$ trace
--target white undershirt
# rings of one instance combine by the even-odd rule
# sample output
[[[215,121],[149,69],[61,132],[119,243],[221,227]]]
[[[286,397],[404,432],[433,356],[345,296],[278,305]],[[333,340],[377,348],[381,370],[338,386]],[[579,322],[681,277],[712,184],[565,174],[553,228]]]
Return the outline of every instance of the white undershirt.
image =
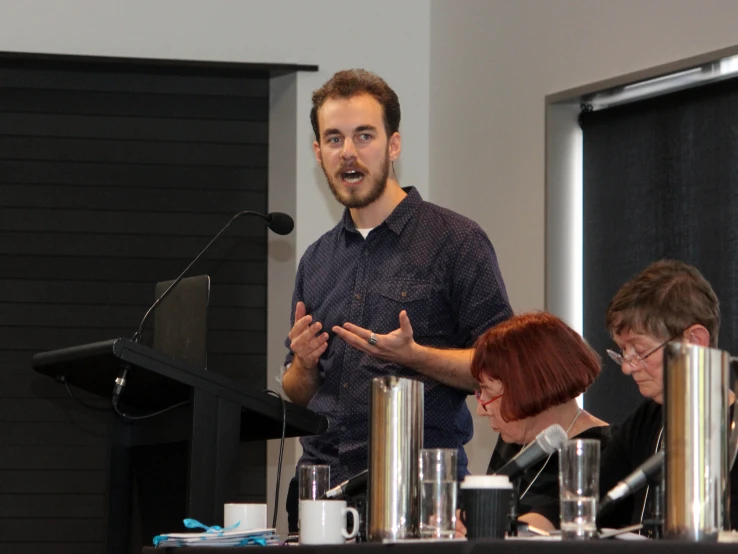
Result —
[[[364,238],[365,239],[366,239],[368,235],[373,229],[374,228],[362,229],[357,228],[357,231],[361,233]]]

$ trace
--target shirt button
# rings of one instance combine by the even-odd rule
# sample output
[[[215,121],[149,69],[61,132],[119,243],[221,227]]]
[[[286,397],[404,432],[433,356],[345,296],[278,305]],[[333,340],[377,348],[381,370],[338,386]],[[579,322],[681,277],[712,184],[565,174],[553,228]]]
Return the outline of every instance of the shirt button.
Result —
[[[355,292],[354,297],[356,300],[361,300],[361,294],[357,293],[356,294]]]
[[[365,256],[365,257],[369,255],[369,254],[368,250],[364,250],[363,252],[363,256]]]
[[[346,426],[341,426],[340,430],[344,432],[346,431]]]
[[[345,389],[349,388],[349,384],[348,382],[344,382],[342,385]]]

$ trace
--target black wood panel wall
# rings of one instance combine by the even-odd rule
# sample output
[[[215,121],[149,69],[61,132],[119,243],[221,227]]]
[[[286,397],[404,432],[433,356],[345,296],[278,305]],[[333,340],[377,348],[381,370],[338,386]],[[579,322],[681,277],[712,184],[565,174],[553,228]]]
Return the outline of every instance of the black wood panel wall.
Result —
[[[241,210],[267,211],[268,74],[225,75],[172,67],[81,66],[63,63],[4,63],[0,59],[0,553],[97,553],[103,549],[111,412],[88,410],[69,397],[64,387],[31,371],[30,362],[33,353],[132,334],[153,297],[155,282],[174,278],[232,215]],[[266,231],[260,222],[241,218],[192,271],[212,276],[209,346],[209,369],[264,389],[266,356]],[[264,443],[242,445],[242,475],[238,485],[240,501],[265,501],[266,459]],[[87,403],[106,409],[110,403],[77,391]]]

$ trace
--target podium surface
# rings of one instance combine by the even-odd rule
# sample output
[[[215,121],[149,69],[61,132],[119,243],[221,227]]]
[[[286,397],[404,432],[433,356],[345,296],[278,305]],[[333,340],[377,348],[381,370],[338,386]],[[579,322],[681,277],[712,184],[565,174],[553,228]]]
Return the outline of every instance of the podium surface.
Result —
[[[33,356],[32,365],[35,371],[55,379],[63,376],[69,384],[105,398],[111,398],[114,382],[121,370],[121,362],[130,364],[126,386],[120,401],[143,412],[158,410],[190,399],[193,389],[201,390],[239,404],[243,410],[243,418],[250,425],[241,432],[241,440],[256,440],[280,438],[282,431],[282,407],[280,399],[263,391],[256,391],[212,371],[192,367],[184,361],[172,358],[126,338],[118,338],[40,353]],[[327,421],[323,416],[286,401],[287,416],[286,425],[286,438],[323,433],[327,426]]]

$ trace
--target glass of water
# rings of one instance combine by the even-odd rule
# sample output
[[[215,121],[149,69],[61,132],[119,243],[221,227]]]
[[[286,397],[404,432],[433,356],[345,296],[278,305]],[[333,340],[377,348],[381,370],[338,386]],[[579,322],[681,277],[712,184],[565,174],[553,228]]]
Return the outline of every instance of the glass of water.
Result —
[[[456,521],[457,487],[457,458],[458,454],[456,449],[422,449],[420,457],[420,538],[453,538],[455,534]]]
[[[559,452],[560,519],[562,538],[579,540],[596,538],[597,532],[596,523],[597,505],[599,493],[600,441],[592,439],[578,439],[566,441]]]
[[[330,466],[326,465],[304,465],[299,467],[298,485],[299,493],[299,500],[319,500],[330,489]]]

